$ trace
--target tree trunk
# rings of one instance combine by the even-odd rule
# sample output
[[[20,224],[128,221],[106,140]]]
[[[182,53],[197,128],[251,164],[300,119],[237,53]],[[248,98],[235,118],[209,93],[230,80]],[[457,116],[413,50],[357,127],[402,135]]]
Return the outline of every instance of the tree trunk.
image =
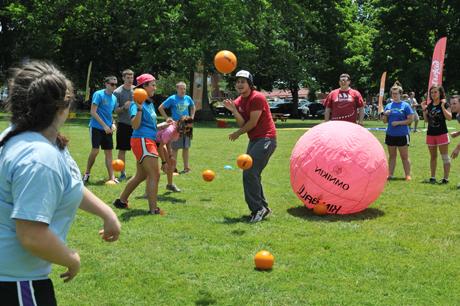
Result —
[[[195,119],[198,121],[214,121],[215,117],[211,109],[209,104],[207,83],[207,72],[203,72],[203,91],[202,104],[202,108],[196,112]]]

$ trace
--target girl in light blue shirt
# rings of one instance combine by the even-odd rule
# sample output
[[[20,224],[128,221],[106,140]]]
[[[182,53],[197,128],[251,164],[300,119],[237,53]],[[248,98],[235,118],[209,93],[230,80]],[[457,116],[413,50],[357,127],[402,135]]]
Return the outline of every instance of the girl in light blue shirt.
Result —
[[[72,92],[71,82],[54,66],[45,62],[33,61],[15,71],[7,106],[12,113],[11,127],[4,131],[0,137],[0,297],[5,305],[56,305],[53,286],[49,276],[52,263],[64,266],[68,270],[60,276],[66,282],[72,280],[80,270],[80,258],[77,252],[68,248],[64,242],[78,207],[104,219],[104,228],[101,232],[102,238],[107,241],[117,241],[120,231],[120,224],[114,212],[98,198],[83,186],[79,169],[66,148],[68,140],[58,132],[68,116]]]

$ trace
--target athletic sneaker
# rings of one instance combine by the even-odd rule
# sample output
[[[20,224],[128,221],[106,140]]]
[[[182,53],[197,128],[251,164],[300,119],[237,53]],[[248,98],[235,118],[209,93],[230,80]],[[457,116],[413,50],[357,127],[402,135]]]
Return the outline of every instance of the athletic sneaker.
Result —
[[[126,180],[127,178],[125,173],[123,172],[122,172],[119,177],[118,179],[120,182]]]
[[[84,184],[85,185],[89,183],[90,174],[89,173],[85,173],[82,179]]]
[[[393,180],[396,178],[393,176],[388,176],[387,179],[389,181]]]
[[[125,209],[129,207],[128,203],[125,203],[120,200],[121,199],[116,199],[113,203],[113,205],[117,208],[121,209]]]
[[[186,168],[179,173],[181,174],[186,174],[190,172],[192,170],[190,168]]]
[[[167,184],[166,187],[167,190],[174,192],[181,192],[181,190],[174,184],[170,184],[172,185]]]
[[[435,184],[437,183],[436,178],[432,177],[423,181],[425,182],[423,183]]]
[[[250,221],[250,223],[256,223],[261,221],[265,218],[269,216],[272,212],[272,210],[271,209],[267,207],[264,207],[255,213]]]
[[[448,184],[449,182],[449,180],[445,178],[442,179],[437,183],[442,184]]]

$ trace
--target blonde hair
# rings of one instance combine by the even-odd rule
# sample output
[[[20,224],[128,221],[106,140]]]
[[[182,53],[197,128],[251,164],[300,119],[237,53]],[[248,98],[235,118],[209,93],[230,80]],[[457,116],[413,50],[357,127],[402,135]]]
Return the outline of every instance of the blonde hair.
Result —
[[[395,81],[395,82],[391,88],[390,90],[392,91],[394,90],[398,90],[400,94],[403,94],[403,89],[401,83],[399,81]]]

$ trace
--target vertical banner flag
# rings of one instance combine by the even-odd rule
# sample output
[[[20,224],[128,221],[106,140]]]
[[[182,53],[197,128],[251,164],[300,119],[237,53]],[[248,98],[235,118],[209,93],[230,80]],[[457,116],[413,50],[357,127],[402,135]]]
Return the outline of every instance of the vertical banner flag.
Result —
[[[386,71],[382,73],[382,74],[380,82],[380,87],[378,101],[378,114],[381,114],[383,111],[383,100],[385,87],[386,75],[387,72]]]
[[[86,84],[85,101],[85,102],[89,100],[90,93],[90,89],[89,85],[90,77],[92,66],[92,61],[90,61],[88,68]]]
[[[431,102],[429,92],[430,88],[435,85],[440,86],[442,85],[442,80],[444,61],[446,47],[447,39],[446,37],[441,37],[443,38],[439,39],[435,46],[432,59],[429,81],[428,86],[427,101],[428,105]]]

